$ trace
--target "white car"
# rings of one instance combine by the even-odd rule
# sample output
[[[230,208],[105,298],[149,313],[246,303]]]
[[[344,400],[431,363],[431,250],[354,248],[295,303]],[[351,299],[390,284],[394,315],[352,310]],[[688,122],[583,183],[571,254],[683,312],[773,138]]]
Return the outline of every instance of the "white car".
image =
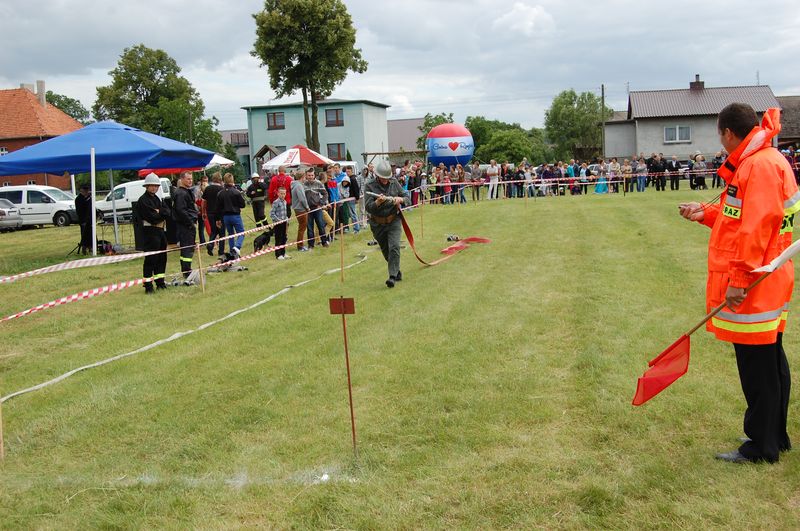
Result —
[[[104,199],[95,203],[98,220],[113,221],[113,213],[115,208],[118,221],[123,220],[129,220],[132,215],[133,203],[137,201],[144,193],[145,189],[143,185],[144,180],[136,180],[117,185]],[[168,178],[160,177],[161,186],[155,195],[162,199],[170,197],[170,188],[171,184]]]
[[[8,200],[17,207],[22,217],[23,226],[53,224],[57,226],[64,226],[77,222],[77,215],[74,204],[74,197],[69,193],[54,187],[37,185],[21,185],[0,187],[0,198]]]
[[[12,231],[20,228],[23,223],[22,217],[17,206],[5,199],[0,199],[0,231]]]

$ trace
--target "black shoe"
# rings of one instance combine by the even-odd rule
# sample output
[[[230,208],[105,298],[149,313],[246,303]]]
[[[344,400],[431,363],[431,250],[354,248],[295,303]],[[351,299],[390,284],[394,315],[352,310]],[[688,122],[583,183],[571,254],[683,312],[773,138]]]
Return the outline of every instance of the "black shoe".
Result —
[[[167,285],[164,283],[160,283],[156,284],[156,289],[159,290],[165,290],[167,289]]]
[[[390,276],[386,281],[385,283],[388,288],[393,288],[395,285],[395,281],[396,279],[392,276]]]
[[[207,246],[207,251],[208,255],[213,257],[214,255],[213,251],[213,247],[209,248]]]
[[[747,457],[741,454],[738,449],[730,452],[716,454],[715,457],[716,459],[724,461],[731,463],[735,463],[739,464],[756,462],[754,460]]]
[[[402,273],[401,271],[397,271],[399,272],[394,276],[396,282],[402,281]]]
[[[150,294],[154,293],[155,290],[153,289],[152,285],[145,285],[144,290],[145,288],[145,294]]]

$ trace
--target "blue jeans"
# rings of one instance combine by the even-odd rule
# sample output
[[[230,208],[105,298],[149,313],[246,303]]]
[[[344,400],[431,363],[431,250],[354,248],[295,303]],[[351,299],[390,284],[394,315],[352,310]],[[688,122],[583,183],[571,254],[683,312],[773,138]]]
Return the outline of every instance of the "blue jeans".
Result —
[[[314,228],[316,223],[318,234],[322,243],[325,243],[325,224],[322,210],[316,210],[308,213],[307,229],[308,247],[313,249],[315,245],[315,233]]]
[[[353,224],[353,228],[354,232],[358,233],[360,231],[360,227],[356,213],[356,201],[352,201],[347,203],[346,204],[350,214],[349,219],[351,224]]]
[[[244,231],[244,225],[240,214],[226,214],[223,218],[223,224],[228,235],[232,235],[236,233],[240,233]],[[231,246],[241,250],[245,235],[241,234],[233,238]]]
[[[637,177],[637,192],[643,192],[645,191],[647,175],[640,175],[638,176]]]

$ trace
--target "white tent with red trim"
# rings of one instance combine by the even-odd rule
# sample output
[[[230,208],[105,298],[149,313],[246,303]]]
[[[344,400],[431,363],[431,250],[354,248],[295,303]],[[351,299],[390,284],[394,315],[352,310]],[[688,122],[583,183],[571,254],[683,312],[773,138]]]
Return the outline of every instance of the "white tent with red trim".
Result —
[[[319,166],[327,164],[333,164],[334,161],[318,153],[303,145],[296,145],[262,164],[262,169],[274,169],[283,166],[289,167],[306,166]]]

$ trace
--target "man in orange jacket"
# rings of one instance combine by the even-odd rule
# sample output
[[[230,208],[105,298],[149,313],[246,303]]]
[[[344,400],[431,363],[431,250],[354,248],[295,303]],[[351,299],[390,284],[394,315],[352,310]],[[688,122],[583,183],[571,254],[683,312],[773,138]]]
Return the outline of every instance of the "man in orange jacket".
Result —
[[[760,275],[750,272],[771,261],[791,244],[794,214],[800,209],[800,196],[791,168],[771,143],[780,130],[780,109],[770,109],[765,113],[760,127],[755,111],[748,105],[734,102],[719,113],[717,125],[722,145],[731,154],[718,172],[728,185],[719,204],[711,205],[688,203],[679,205],[680,214],[685,218],[712,227],[709,247],[706,304],[708,310],[725,301],[727,306],[706,324],[717,338],[734,344],[741,385],[747,404],[744,420],[745,437],[737,450],[716,455],[717,459],[738,463],[764,461],[777,462],[781,451],[790,450],[791,444],[786,430],[789,396],[791,383],[788,362],[781,343],[794,281],[794,265],[789,261],[751,290],[746,290]]]

